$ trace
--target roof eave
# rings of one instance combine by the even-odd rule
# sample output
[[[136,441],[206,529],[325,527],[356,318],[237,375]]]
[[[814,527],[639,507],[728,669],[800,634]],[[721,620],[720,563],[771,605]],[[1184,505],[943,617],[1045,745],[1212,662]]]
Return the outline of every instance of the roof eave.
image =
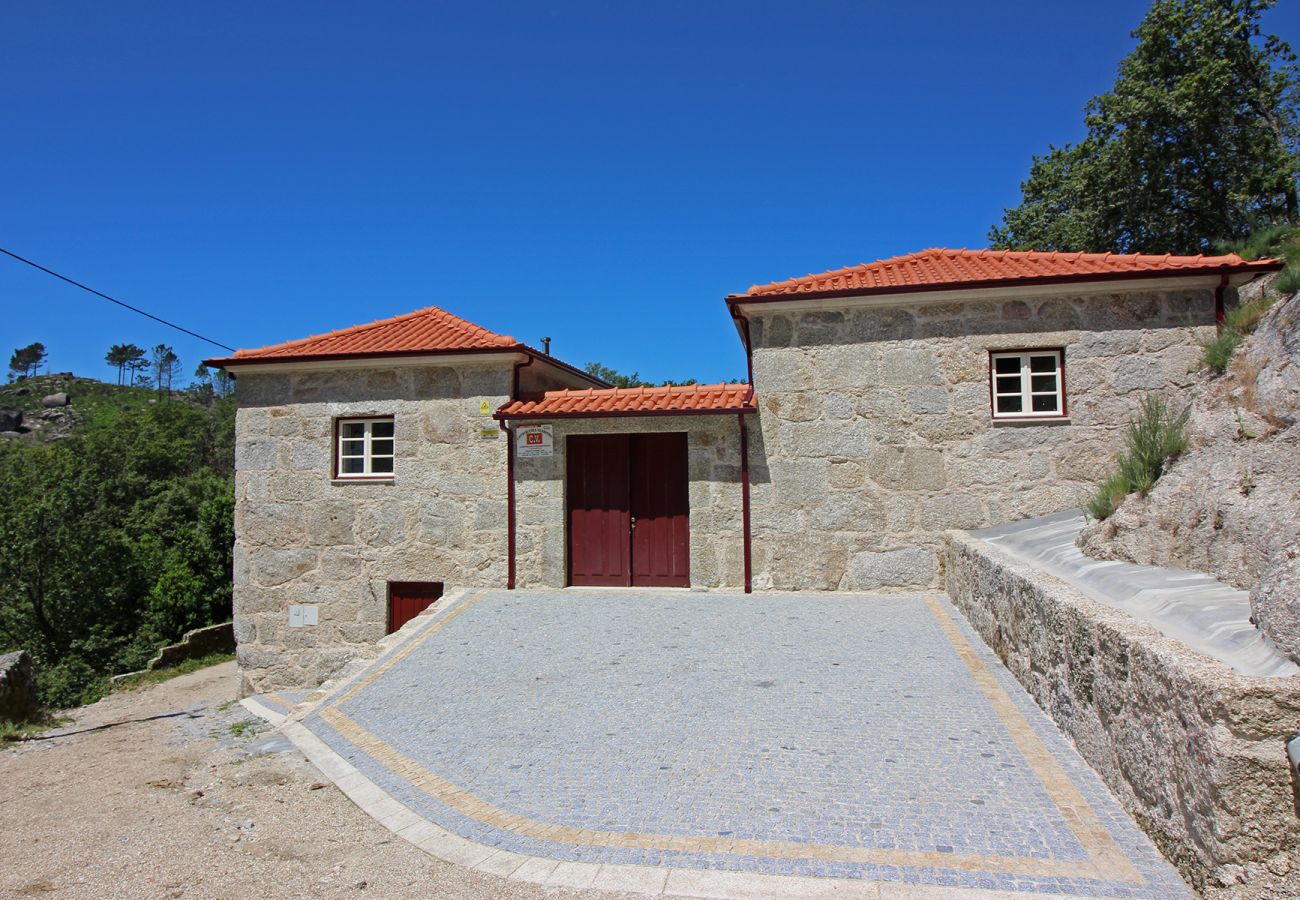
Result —
[[[290,356],[271,355],[265,356],[241,356],[209,359],[202,361],[205,366],[224,369],[237,373],[242,367],[314,364],[336,362],[377,361],[423,357],[453,357],[470,355],[475,356],[498,354],[524,355],[535,358],[564,371],[599,388],[612,387],[608,383],[570,364],[523,344],[497,347],[422,349],[395,351],[343,353]]]
[[[501,408],[494,413],[493,418],[500,421],[570,419],[667,417],[678,416],[725,415],[750,414],[758,412],[754,405],[723,408],[672,410],[610,411],[579,412],[532,412],[510,413]]]
[[[931,284],[896,285],[823,291],[792,291],[755,294],[732,294],[725,298],[730,307],[773,302],[861,297],[968,290],[978,288],[998,288],[1078,283],[1085,284],[1112,281],[1122,281],[1182,277],[1215,276],[1279,271],[1284,265],[1282,261],[1270,260],[1266,261],[1208,267],[1096,273],[991,279],[979,279]]]

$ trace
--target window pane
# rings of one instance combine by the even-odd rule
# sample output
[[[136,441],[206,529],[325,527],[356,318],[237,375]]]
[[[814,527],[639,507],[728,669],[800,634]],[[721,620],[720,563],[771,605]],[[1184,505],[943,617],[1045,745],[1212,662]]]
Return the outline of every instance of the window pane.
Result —
[[[1053,373],[1044,375],[1033,375],[1031,379],[1032,391],[1036,393],[1042,392],[1055,394],[1056,390],[1056,375]]]
[[[1035,395],[1032,399],[1032,407],[1034,412],[1059,412],[1058,399],[1055,394],[1047,394],[1045,395]]]
[[[392,456],[394,443],[391,439],[373,440],[371,444],[371,451],[374,456]]]
[[[996,357],[994,360],[994,369],[997,374],[1012,374],[1019,373],[1021,368],[1021,362],[1019,357]]]
[[[996,398],[996,408],[999,413],[1017,413],[1022,412],[1022,398],[1018,395],[1012,396],[1001,396]]]
[[[364,455],[364,441],[358,440],[346,440],[342,442],[342,455],[359,457]]]
[[[364,436],[364,423],[349,422],[341,423],[341,435],[346,438],[359,438]]]
[[[1000,394],[1014,394],[1019,395],[1022,390],[1022,380],[1019,375],[1007,376],[1000,375],[996,379],[996,391]]]
[[[359,458],[345,458],[341,460],[340,472],[344,474],[362,474],[364,471],[364,460]]]
[[[391,438],[394,434],[394,421],[380,421],[372,423],[372,436],[378,438]]]
[[[1044,372],[1054,372],[1057,366],[1057,358],[1055,354],[1049,355],[1037,355],[1030,358],[1030,370],[1035,373]]]
[[[371,471],[375,473],[393,473],[393,458],[373,458]]]

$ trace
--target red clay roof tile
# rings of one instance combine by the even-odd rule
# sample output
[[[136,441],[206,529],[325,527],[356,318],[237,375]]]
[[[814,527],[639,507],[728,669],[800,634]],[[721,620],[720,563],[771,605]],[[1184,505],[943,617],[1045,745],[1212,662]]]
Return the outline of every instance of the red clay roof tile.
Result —
[[[1235,254],[1216,256],[1191,256],[955,249],[933,248],[911,254],[752,287],[744,295],[732,295],[737,299],[831,293],[846,294],[935,289],[1049,280],[1120,278],[1130,275],[1166,274],[1170,275],[1233,271],[1265,271],[1281,267],[1277,260],[1248,261]]]
[[[748,384],[717,384],[680,386],[547,391],[543,394],[519,399],[503,405],[497,412],[496,418],[553,418],[601,416],[753,412],[752,393]]]
[[[512,337],[497,334],[434,306],[397,316],[310,337],[259,348],[238,350],[230,358],[210,360],[210,364],[219,365],[264,361],[269,362],[395,354],[439,353],[444,352],[523,349],[523,345]]]

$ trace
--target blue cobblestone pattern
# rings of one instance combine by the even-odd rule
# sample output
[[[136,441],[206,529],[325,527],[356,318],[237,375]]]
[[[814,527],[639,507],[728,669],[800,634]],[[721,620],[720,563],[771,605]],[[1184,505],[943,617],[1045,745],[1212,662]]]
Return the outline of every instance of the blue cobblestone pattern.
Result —
[[[452,784],[495,806],[538,822],[619,833],[725,837],[1013,859],[1087,861],[1088,854],[922,597],[747,596],[670,592],[498,592],[487,593],[360,691],[326,700],[363,729]],[[430,820],[471,840],[521,853],[574,861],[628,863],[1123,897],[1186,897],[1188,890],[1095,775],[945,598],[940,604],[1141,877],[1140,881],[1079,877],[953,868],[581,845],[526,836],[468,817],[378,763],[314,712],[303,723],[382,788]]]

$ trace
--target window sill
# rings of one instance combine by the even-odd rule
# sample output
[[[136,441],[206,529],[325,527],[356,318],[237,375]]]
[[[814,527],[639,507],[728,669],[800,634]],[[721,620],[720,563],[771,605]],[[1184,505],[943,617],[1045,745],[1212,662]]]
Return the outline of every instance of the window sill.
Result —
[[[1020,427],[1042,425],[1060,426],[1072,424],[1069,416],[1041,417],[1001,417],[990,419],[993,427]]]
[[[329,482],[334,485],[370,484],[371,485],[395,484],[395,478],[391,477],[368,477],[346,478],[332,477]]]

